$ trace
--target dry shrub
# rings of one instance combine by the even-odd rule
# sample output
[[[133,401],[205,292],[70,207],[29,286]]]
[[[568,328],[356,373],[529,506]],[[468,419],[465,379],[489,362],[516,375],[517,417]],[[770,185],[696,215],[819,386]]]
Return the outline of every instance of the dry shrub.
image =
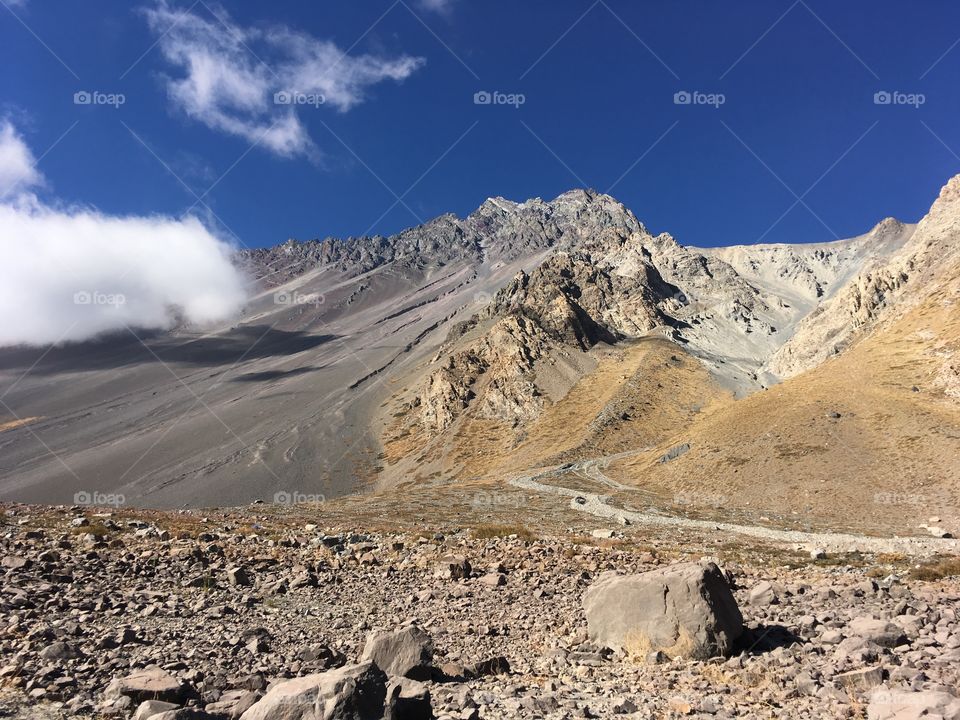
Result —
[[[954,557],[939,558],[922,564],[912,569],[910,575],[911,579],[930,581],[939,580],[948,577],[960,576],[960,557],[952,556]]]
[[[515,535],[519,538],[525,540],[531,540],[535,539],[534,533],[527,528],[519,525],[502,525],[489,524],[479,526],[473,530],[473,536],[477,539],[491,539],[507,537],[511,535]]]

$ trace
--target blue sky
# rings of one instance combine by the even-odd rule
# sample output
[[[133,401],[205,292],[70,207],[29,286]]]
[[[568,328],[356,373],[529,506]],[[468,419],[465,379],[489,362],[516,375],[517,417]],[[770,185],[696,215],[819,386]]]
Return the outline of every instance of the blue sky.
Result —
[[[125,0],[3,0],[0,9],[0,114],[30,146],[44,183],[36,191],[47,202],[90,205],[109,215],[197,214],[243,245],[264,246],[295,238],[391,233],[445,212],[467,214],[489,196],[548,198],[581,185],[612,192],[654,231],[668,231],[687,245],[819,241],[859,234],[887,215],[919,220],[949,176],[960,172],[960,4],[943,0],[908,3],[880,0],[627,1],[623,0],[365,0],[361,2],[129,2]],[[474,103],[478,91],[522,96],[523,104]],[[276,102],[275,92],[300,92],[297,106]],[[688,105],[675,102],[680,92],[698,93]],[[76,104],[75,94],[97,93],[89,104]],[[888,105],[875,102],[877,92],[892,93]]]

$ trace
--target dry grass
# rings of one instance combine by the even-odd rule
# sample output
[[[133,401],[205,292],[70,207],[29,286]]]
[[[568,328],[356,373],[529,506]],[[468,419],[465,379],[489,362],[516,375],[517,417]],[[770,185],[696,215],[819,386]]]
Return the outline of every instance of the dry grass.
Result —
[[[514,535],[521,539],[530,541],[536,539],[535,534],[527,528],[519,525],[484,524],[473,529],[473,537],[477,539],[490,539],[506,537]]]
[[[960,315],[953,304],[926,308],[926,314],[910,313],[821,366],[758,393],[693,417],[677,434],[659,443],[653,450],[616,461],[604,472],[619,482],[636,483],[669,497],[683,488],[695,487],[704,494],[717,493],[731,498],[728,511],[759,509],[767,516],[802,519],[811,529],[880,533],[918,534],[917,527],[933,514],[944,516],[944,526],[960,522],[960,488],[956,481],[960,467],[960,402],[944,396],[934,381],[947,348],[960,347]],[[657,462],[667,449],[683,442],[690,443],[690,451],[668,463]],[[916,340],[920,329],[932,332],[932,340]]]
[[[79,535],[92,534],[97,536],[106,538],[125,531],[124,526],[119,526],[115,528],[107,526],[99,521],[95,520],[86,525],[69,529],[72,535]]]
[[[910,577],[917,580],[932,581],[938,580],[949,577],[960,576],[960,557],[949,557],[947,558],[938,558],[934,560],[926,562],[912,569],[910,573]]]

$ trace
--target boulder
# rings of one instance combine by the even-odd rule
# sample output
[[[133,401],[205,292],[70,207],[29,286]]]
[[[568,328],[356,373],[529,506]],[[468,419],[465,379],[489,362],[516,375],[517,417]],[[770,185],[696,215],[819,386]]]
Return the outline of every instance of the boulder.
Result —
[[[21,556],[10,555],[3,557],[3,558],[0,564],[4,568],[14,570],[28,568],[30,564],[30,560]]]
[[[906,636],[901,628],[890,622],[869,617],[861,617],[853,620],[848,625],[849,635],[861,638],[881,647],[892,648],[907,642]]]
[[[416,625],[408,625],[395,630],[370,633],[368,637],[361,657],[361,661],[371,661],[390,675],[404,677],[415,680],[428,680],[432,674],[433,642],[429,635]]]
[[[171,703],[154,700],[146,700],[139,705],[131,720],[147,720],[152,717],[161,713],[177,709],[177,705]]]
[[[480,577],[478,581],[482,584],[492,587],[497,587],[506,585],[506,576],[501,573],[495,573],[491,572]]]
[[[922,718],[941,718],[945,720],[960,720],[960,699],[945,691],[923,691],[917,692],[879,688],[871,694],[867,710],[867,720],[918,720]]]
[[[243,567],[233,567],[228,569],[226,573],[228,581],[231,586],[244,587],[248,587],[253,584],[249,575]]]
[[[434,572],[434,577],[445,579],[461,579],[469,577],[472,569],[468,560],[461,556],[447,556],[439,561],[436,566]]]
[[[423,683],[399,677],[392,679],[387,689],[387,707],[383,720],[432,720],[433,716],[429,689]]]
[[[495,656],[469,664],[464,669],[466,678],[476,678],[491,675],[508,674],[511,670],[509,661],[504,656]]]
[[[883,672],[881,668],[876,667],[853,670],[838,675],[834,678],[840,685],[840,686],[852,691],[865,691],[878,686],[883,682]]]
[[[181,705],[187,699],[196,693],[192,688],[158,667],[150,667],[134,672],[126,677],[113,680],[107,688],[105,693],[108,699],[114,699],[123,696],[129,697],[135,703],[141,703],[147,700],[157,700]]]
[[[264,697],[243,713],[240,720],[379,720],[383,717],[386,705],[386,674],[372,662],[368,661],[325,672],[288,680],[274,685]]]
[[[695,659],[704,659],[730,653],[735,640],[743,633],[743,618],[724,575],[714,563],[682,563],[631,576],[604,575],[585,592],[583,603],[587,619],[589,639],[596,643],[641,658],[656,650],[662,650],[669,655]]]
[[[208,704],[204,708],[206,712],[216,716],[236,720],[262,697],[262,693],[254,690],[242,689],[225,691],[216,702]]]
[[[773,585],[767,581],[761,581],[750,590],[748,596],[748,602],[752,605],[766,605],[775,604],[778,600],[777,594]]]

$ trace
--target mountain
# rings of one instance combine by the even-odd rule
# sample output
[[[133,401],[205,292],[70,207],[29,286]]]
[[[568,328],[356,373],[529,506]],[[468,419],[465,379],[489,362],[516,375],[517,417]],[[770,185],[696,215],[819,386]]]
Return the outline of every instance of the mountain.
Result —
[[[958,381],[953,303],[956,286],[960,180],[953,179],[918,226],[887,218],[858,238],[823,243],[697,248],[647,230],[631,211],[608,195],[577,189],[549,201],[491,198],[464,219],[448,214],[393,236],[297,241],[237,254],[236,263],[250,275],[253,291],[242,316],[231,326],[108,339],[48,349],[0,349],[0,371],[16,414],[0,433],[0,499],[68,504],[76,492],[119,492],[131,503],[159,506],[240,504],[286,492],[337,497],[354,491],[485,481],[555,464],[603,459],[618,483],[646,485],[668,495],[692,488],[735,488],[746,504],[763,497],[785,502],[784,473],[802,470],[798,488],[825,477],[867,473],[856,480],[866,493],[876,480],[903,472],[913,446],[923,450],[908,466],[944,489],[950,483]],[[855,463],[839,447],[820,458],[840,428],[859,455]],[[842,404],[859,418],[877,418],[869,428],[846,422]],[[781,426],[790,446],[773,437]]]

